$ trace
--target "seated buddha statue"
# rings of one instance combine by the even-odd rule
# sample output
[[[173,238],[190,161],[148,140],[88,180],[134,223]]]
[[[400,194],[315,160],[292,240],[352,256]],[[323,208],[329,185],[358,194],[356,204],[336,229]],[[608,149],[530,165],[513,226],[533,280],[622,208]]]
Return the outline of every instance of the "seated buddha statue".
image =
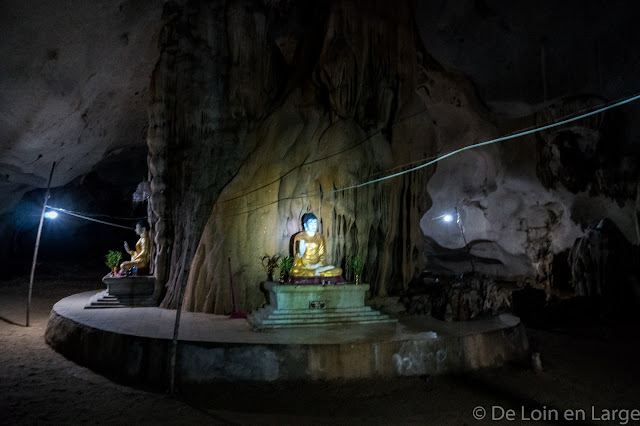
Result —
[[[317,232],[318,228],[318,218],[312,213],[307,213],[303,218],[304,231],[299,233],[295,236],[293,245],[294,249],[294,263],[290,273],[291,277],[339,277],[342,273],[342,269],[331,265],[325,265],[325,240],[323,236]]]
[[[131,260],[123,262],[120,266],[121,270],[130,269],[136,266],[140,274],[148,272],[150,256],[149,249],[149,237],[148,233],[149,227],[149,223],[143,219],[137,222],[135,229],[136,234],[140,236],[140,237],[135,246],[135,250],[131,250],[127,242],[125,240],[124,245],[125,251],[131,255]]]

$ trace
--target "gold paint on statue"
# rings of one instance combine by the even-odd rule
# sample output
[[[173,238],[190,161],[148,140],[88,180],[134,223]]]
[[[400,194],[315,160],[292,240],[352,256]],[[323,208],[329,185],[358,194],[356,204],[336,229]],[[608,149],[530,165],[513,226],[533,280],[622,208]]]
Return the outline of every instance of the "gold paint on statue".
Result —
[[[342,269],[331,265],[325,265],[325,256],[326,246],[324,237],[317,232],[317,219],[313,214],[309,214],[305,221],[304,225],[305,231],[301,232],[294,237],[294,264],[289,274],[294,277],[335,277],[342,274]]]
[[[148,228],[145,226],[146,220],[144,224],[140,222],[136,225],[135,231],[140,237],[135,246],[135,250],[130,250],[127,242],[125,240],[124,246],[125,250],[131,255],[131,260],[123,262],[120,266],[121,269],[129,269],[135,266],[139,269],[144,269],[148,267],[150,258]]]

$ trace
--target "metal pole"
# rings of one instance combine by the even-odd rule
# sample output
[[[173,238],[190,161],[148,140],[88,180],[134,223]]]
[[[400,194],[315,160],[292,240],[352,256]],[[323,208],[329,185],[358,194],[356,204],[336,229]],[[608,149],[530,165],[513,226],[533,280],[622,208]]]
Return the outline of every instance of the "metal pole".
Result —
[[[475,264],[473,256],[471,253],[471,248],[468,244],[461,219],[459,210],[458,209],[456,205],[455,209],[457,218],[457,224],[461,233],[465,246],[467,249],[470,262],[472,271],[472,273],[475,272]]]
[[[37,235],[35,246],[30,278],[29,286],[27,303],[26,320],[26,326],[29,327],[30,325],[30,308],[32,293],[33,284],[38,253],[40,242],[41,235],[43,226],[44,216],[46,210],[48,198],[50,197],[50,188],[53,174],[56,163],[53,162],[44,199]]]
[[[181,316],[183,293],[184,295],[184,288],[186,285],[186,281],[183,286],[182,282],[179,287],[178,299],[177,304],[173,335],[170,353],[170,363],[169,368],[170,372],[170,376],[169,393],[174,394],[175,392],[175,386],[177,358],[178,336]]]

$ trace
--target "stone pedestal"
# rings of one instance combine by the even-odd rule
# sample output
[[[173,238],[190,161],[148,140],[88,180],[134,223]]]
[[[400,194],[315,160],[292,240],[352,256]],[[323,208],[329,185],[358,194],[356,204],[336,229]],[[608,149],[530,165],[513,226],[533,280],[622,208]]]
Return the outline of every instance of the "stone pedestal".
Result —
[[[93,296],[90,300],[90,302],[85,308],[89,309],[96,308],[135,307],[154,307],[159,305],[160,293],[160,289],[156,288],[156,280],[154,276],[126,276],[122,277],[107,275],[102,280],[107,286],[106,290]]]
[[[265,287],[269,296],[269,305],[250,315],[249,320],[257,329],[323,326],[327,325],[375,323],[394,323],[397,321],[369,307],[364,305],[365,292],[369,290],[369,285],[365,284],[357,285],[352,284],[336,285],[280,285],[274,282],[266,282]]]

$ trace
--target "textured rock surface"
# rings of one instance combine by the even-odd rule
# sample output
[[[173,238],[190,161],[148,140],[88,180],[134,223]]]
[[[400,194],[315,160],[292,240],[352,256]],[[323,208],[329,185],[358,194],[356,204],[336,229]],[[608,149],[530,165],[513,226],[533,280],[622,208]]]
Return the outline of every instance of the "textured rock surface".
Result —
[[[534,5],[485,1],[388,2],[342,1],[309,2],[241,0],[183,1],[163,3],[73,3],[62,8],[47,2],[26,9],[21,2],[3,2],[0,16],[9,38],[1,44],[2,62],[0,181],[1,208],[11,209],[27,190],[44,186],[51,161],[61,161],[53,183],[56,187],[85,174],[112,151],[148,140],[153,197],[149,211],[155,232],[156,274],[168,287],[163,306],[176,306],[179,285],[187,284],[187,309],[213,312],[232,310],[227,261],[230,256],[242,307],[250,310],[262,304],[260,257],[289,251],[289,236],[300,229],[301,214],[315,211],[330,245],[329,261],[343,267],[347,256],[357,251],[366,257],[365,278],[379,295],[401,292],[425,270],[459,273],[469,270],[469,251],[481,272],[504,276],[525,275],[538,284],[551,283],[568,251],[589,225],[608,217],[631,245],[640,242],[638,172],[638,104],[541,133],[460,154],[429,168],[386,182],[340,193],[334,190],[419,164],[427,158],[528,127],[544,124],[634,92],[639,63],[637,54],[627,47],[640,41],[640,31],[633,22],[635,3],[545,2]],[[454,224],[446,225],[435,218],[458,207],[465,235]],[[6,217],[0,219],[0,231],[12,232]]]
[[[432,270],[459,273],[469,269],[469,260],[461,248],[465,246],[462,233],[455,222],[446,223],[434,219],[445,213],[455,214],[453,209],[458,208],[465,237],[471,247],[471,253],[477,260],[478,270],[501,276],[519,275],[544,276],[548,258],[569,249],[575,240],[583,235],[583,228],[605,216],[614,221],[629,241],[636,242],[635,207],[633,203],[638,174],[634,159],[638,154],[628,151],[627,143],[618,133],[620,116],[615,112],[606,113],[514,140],[464,153],[440,163],[428,186],[434,206],[422,219],[421,226],[427,238]],[[562,100],[526,120],[519,120],[517,125],[524,128],[529,123],[536,126],[547,124],[596,104],[602,104],[602,100],[587,98]],[[451,146],[455,149],[465,144]]]
[[[630,1],[604,2],[597,0],[542,1],[525,3],[490,0],[432,0],[416,2],[416,21],[426,48],[438,61],[462,71],[472,78],[482,99],[496,112],[511,116],[525,116],[534,113],[555,100],[581,93],[596,93],[610,100],[627,96],[637,90],[636,77],[640,68],[637,54],[627,55],[622,50],[624,45],[634,45],[640,42],[640,34],[635,23],[637,5]],[[631,123],[636,134],[638,124]]]
[[[404,166],[414,159],[433,156],[434,140],[449,134],[460,136],[455,120],[468,121],[490,133],[491,129],[473,108],[483,111],[467,81],[442,69],[424,52],[413,31],[410,8],[381,2],[374,7],[358,8],[351,2],[337,2],[326,10],[321,10],[326,25],[307,32],[308,39],[324,41],[312,57],[312,46],[301,48],[307,55],[294,61],[292,76],[310,69],[308,76],[284,93],[278,106],[248,134],[249,144],[255,147],[231,182],[224,188],[206,226],[192,265],[185,302],[187,309],[220,313],[231,310],[227,258],[231,257],[241,306],[245,309],[254,309],[265,301],[258,284],[264,278],[260,258],[262,253],[288,253],[291,235],[301,230],[300,218],[308,211],[314,211],[320,219],[322,230],[330,245],[328,261],[344,268],[346,256],[359,252],[366,258],[364,278],[372,283],[375,292],[401,291],[411,279],[419,274],[425,265],[419,221],[431,202],[423,183],[433,171],[421,171],[386,183],[340,192],[335,190],[380,176],[382,171]],[[442,118],[443,124],[433,125]]]
[[[179,152],[193,155],[198,185],[174,172],[182,168],[170,164],[175,155],[157,155],[170,180],[189,184],[185,187],[165,186],[165,175],[154,170],[155,137],[150,138],[152,174],[160,176],[154,210],[162,218],[163,195],[176,191],[171,223],[158,222],[159,266],[171,264],[164,306],[174,306],[178,286],[187,279],[185,309],[221,313],[232,310],[227,258],[231,258],[241,309],[253,310],[265,301],[258,283],[264,279],[259,258],[264,254],[288,253],[291,235],[300,230],[300,218],[306,211],[315,211],[330,246],[328,261],[344,268],[346,256],[358,251],[367,258],[364,279],[371,282],[374,294],[399,293],[427,267],[435,271],[459,273],[469,269],[468,249],[476,261],[478,270],[500,276],[526,275],[540,281],[551,280],[550,264],[583,234],[582,226],[601,217],[611,217],[626,235],[632,235],[635,174],[633,165],[618,177],[620,155],[607,158],[605,147],[619,144],[632,158],[636,154],[615,130],[616,115],[604,115],[511,142],[466,152],[430,168],[383,183],[346,191],[335,191],[406,167],[409,163],[492,138],[526,126],[545,124],[603,101],[595,98],[561,99],[539,113],[512,120],[491,114],[475,96],[474,87],[463,77],[438,65],[424,50],[407,5],[379,2],[358,8],[358,2],[335,2],[314,7],[289,4],[230,3],[216,28],[226,28],[230,55],[237,54],[234,43],[243,46],[237,57],[217,55],[221,69],[226,60],[238,73],[220,73],[221,94],[206,90],[206,100],[217,99],[219,109],[232,116],[210,126],[231,129],[238,145],[231,151],[201,152],[207,138],[192,138],[201,145],[182,145]],[[574,149],[592,157],[600,176],[593,185],[579,178],[572,184]],[[433,219],[455,208],[459,209],[465,236],[455,227]],[[211,15],[212,11],[192,1],[186,8],[199,17]],[[199,123],[177,117],[173,128],[191,127],[197,136]],[[266,78],[250,81],[245,74],[250,62]],[[203,60],[196,50],[193,55],[183,55],[186,68]],[[173,247],[172,261],[164,260],[162,246]],[[221,165],[213,171],[196,165],[202,161]],[[184,47],[192,39],[171,31]],[[185,84],[200,88],[209,84],[189,79]],[[216,202],[205,226],[203,218],[211,202]],[[169,93],[186,102],[173,86],[165,86]],[[167,137],[170,152],[181,138]],[[188,35],[202,28],[189,20]],[[208,123],[195,108],[187,112]],[[181,229],[168,231],[165,243],[162,231],[176,225]],[[234,176],[229,171],[246,155]],[[190,106],[196,100],[188,89]],[[312,13],[316,26],[307,21]]]
[[[94,166],[116,149],[131,146],[144,146],[147,132],[147,96],[151,71],[157,58],[157,38],[159,31],[160,3],[98,1],[94,2],[73,1],[64,3],[36,2],[26,7],[21,1],[4,1],[0,7],[0,20],[5,36],[0,46],[2,90],[0,96],[0,196],[3,200],[0,213],[12,208],[24,193],[32,189],[45,187],[53,160],[59,163],[54,175],[53,186],[59,186],[91,171]]]
[[[512,291],[517,288],[511,283],[497,283],[493,278],[476,274],[468,274],[461,277],[445,277],[436,281],[426,281],[424,287],[419,289],[413,288],[413,292],[402,299],[408,313],[420,315],[429,315],[442,320],[465,321],[477,318],[481,316],[492,316],[511,311],[512,299]]]
[[[638,275],[637,270],[634,266],[634,259],[637,255],[620,231],[610,220],[606,219],[601,221],[595,226],[589,228],[584,237],[577,239],[570,253],[569,260],[571,268],[572,280],[576,295],[596,297],[601,301],[603,313],[609,316],[626,316],[640,300],[638,292]]]

